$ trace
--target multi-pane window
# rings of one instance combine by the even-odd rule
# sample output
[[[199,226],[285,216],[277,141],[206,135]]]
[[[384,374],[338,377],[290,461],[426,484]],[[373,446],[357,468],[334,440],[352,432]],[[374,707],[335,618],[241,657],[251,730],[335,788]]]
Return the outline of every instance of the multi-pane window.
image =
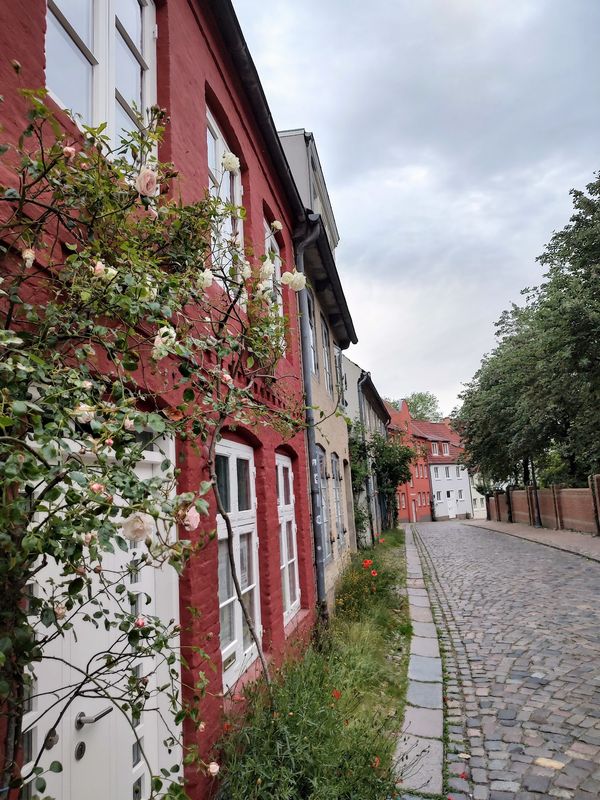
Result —
[[[439,469],[436,465],[434,468],[434,478],[439,478]]]
[[[445,467],[445,476],[448,480],[450,477],[450,469],[449,467]]]
[[[456,477],[460,477],[461,471],[459,466],[457,466],[456,469]]]
[[[217,197],[224,203],[233,206],[240,206],[242,201],[242,186],[240,172],[233,172],[224,169],[222,161],[225,154],[232,152],[212,113],[207,108],[207,152],[210,195]],[[234,249],[241,252],[243,244],[242,231],[242,224],[238,214],[233,209],[231,214],[224,218],[218,231],[213,232],[213,248],[223,246],[228,250]]]
[[[342,358],[342,352],[339,346],[334,344],[333,351],[334,349],[334,358],[336,381],[336,386],[338,394],[338,399],[341,405],[344,401],[345,378],[343,373]]]
[[[278,289],[281,276],[281,258],[279,245],[277,241],[275,233],[267,220],[263,220],[264,233],[265,239],[265,253],[273,267],[273,275],[267,279],[271,286],[275,301],[277,304],[280,314],[283,314],[283,306],[281,292],[279,288]]]
[[[307,293],[307,299],[309,323],[310,344],[311,354],[311,370],[313,374],[318,375],[318,356],[316,336],[315,310],[314,303],[314,299],[312,294],[309,290]]]
[[[433,455],[438,455],[439,453],[438,443],[436,442],[432,442],[431,445],[431,451]]]
[[[437,501],[441,501],[442,497],[441,496],[441,491],[437,491],[436,494],[436,499]]]
[[[131,133],[137,126],[136,112],[144,113],[156,100],[155,41],[156,37],[155,10],[153,0],[48,0],[46,40],[46,86],[58,104],[78,115],[84,124],[95,125],[106,122],[108,134],[113,142],[118,142],[123,133]]]
[[[463,499],[463,490],[459,489],[458,492],[458,499]]]
[[[259,581],[257,551],[258,547],[253,450],[249,447],[225,440],[217,446],[215,466],[217,475],[217,484],[224,509],[228,513],[233,530],[234,561],[241,585],[243,602],[255,629],[260,633]],[[220,638],[223,667],[223,682],[226,689],[230,688],[256,657],[256,649],[235,591],[228,554],[227,531],[223,518],[219,515],[217,519],[218,540],[218,586],[220,617]]]
[[[405,493],[402,493],[401,496],[401,508],[404,509],[406,508],[406,497]]]
[[[420,507],[421,505],[421,494],[422,493],[418,492],[417,497],[418,506]]]
[[[289,457],[278,454],[276,458],[276,476],[277,496],[280,536],[280,567],[283,603],[284,624],[288,623],[300,608],[300,596],[294,495],[293,490],[293,480],[292,463]]]
[[[446,442],[445,441],[442,445],[443,455],[449,455],[449,444]]]
[[[332,553],[331,530],[331,523],[327,477],[327,467],[325,451],[319,447],[319,468],[320,484],[321,506],[321,516],[323,540],[324,554],[325,559],[331,557]]]
[[[340,465],[339,457],[334,452],[331,457],[332,469],[334,506],[337,536],[340,543],[344,544],[345,540],[343,515],[342,510],[342,489]]]
[[[323,357],[323,364],[325,381],[327,392],[331,395],[333,395],[333,380],[331,364],[331,345],[328,325],[323,315],[321,315],[321,328]]]

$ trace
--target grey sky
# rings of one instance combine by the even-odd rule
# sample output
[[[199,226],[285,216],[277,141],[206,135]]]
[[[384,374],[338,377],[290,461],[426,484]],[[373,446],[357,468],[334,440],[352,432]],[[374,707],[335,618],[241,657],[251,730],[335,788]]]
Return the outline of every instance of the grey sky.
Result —
[[[439,396],[444,411],[451,411],[461,384],[472,378],[482,356],[494,343],[494,321],[526,285],[538,283],[542,273],[535,260],[554,229],[562,228],[570,214],[569,188],[583,188],[600,166],[600,0],[305,0],[233,0],[278,128],[304,127],[314,132],[341,238],[336,258],[360,341],[347,354],[370,372],[381,394],[399,398],[415,390],[431,390]]]

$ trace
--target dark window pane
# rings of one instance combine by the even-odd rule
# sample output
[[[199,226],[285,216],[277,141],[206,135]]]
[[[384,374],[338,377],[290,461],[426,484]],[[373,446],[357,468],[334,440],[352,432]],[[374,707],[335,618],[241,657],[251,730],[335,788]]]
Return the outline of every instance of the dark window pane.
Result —
[[[230,502],[229,469],[229,457],[222,455],[216,455],[215,465],[217,478],[217,486],[222,504],[226,512],[231,511]]]

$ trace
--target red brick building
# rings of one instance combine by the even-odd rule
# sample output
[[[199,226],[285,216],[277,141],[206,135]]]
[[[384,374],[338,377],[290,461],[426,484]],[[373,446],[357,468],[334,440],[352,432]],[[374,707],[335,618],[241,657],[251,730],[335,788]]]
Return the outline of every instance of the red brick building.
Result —
[[[294,239],[305,224],[305,211],[294,185],[257,75],[229,0],[139,0],[65,3],[60,0],[29,0],[25,8],[20,0],[5,0],[0,10],[0,83],[5,100],[1,108],[4,141],[14,141],[26,125],[25,108],[18,89],[48,87],[51,106],[76,110],[89,125],[108,121],[107,133],[113,138],[121,127],[133,125],[130,113],[134,101],[142,110],[157,102],[168,110],[170,122],[158,157],[173,162],[181,177],[176,188],[184,201],[198,200],[218,177],[221,154],[230,150],[241,159],[241,172],[230,185],[230,199],[244,205],[247,213],[241,233],[245,245],[253,245],[257,256],[265,251],[265,231],[275,219],[282,222],[282,230],[276,234],[278,255],[290,266],[294,260]],[[246,563],[246,592],[268,656],[276,660],[291,643],[308,634],[314,619],[315,593],[305,442],[302,433],[285,443],[276,431],[266,428],[247,429],[240,425],[227,433],[217,452],[219,478],[238,502],[232,513],[238,557]],[[208,681],[201,711],[206,726],[202,733],[187,732],[188,744],[195,740],[206,758],[221,730],[224,695],[248,675],[256,674],[256,655],[243,628],[241,611],[227,578],[219,524],[218,535],[192,563],[176,588],[182,632],[181,646],[188,660],[182,683],[191,687],[203,672]],[[64,800],[75,800],[84,784],[87,800],[111,797],[147,797],[149,776],[131,758],[131,745],[117,725],[117,713],[78,734],[70,723],[72,715],[88,709],[75,702],[59,733],[63,771],[57,796]],[[300,398],[302,389],[297,296],[283,286],[283,310],[290,320],[289,346],[278,370]],[[174,453],[181,470],[179,492],[194,491],[207,476],[205,461],[190,443],[175,442]],[[207,778],[190,771],[188,792],[199,800],[207,795]],[[261,389],[263,400],[276,408],[282,401],[276,385]],[[76,740],[89,736],[84,760],[74,759]],[[281,526],[289,524],[291,537],[287,539],[284,571]],[[209,661],[189,649],[193,646],[206,651]],[[107,760],[107,741],[117,752]],[[160,399],[166,406],[177,401],[167,395]],[[39,743],[47,731],[33,731]],[[9,183],[8,174],[0,174],[0,184]],[[201,612],[191,617],[190,606]],[[10,61],[20,63],[16,72]]]
[[[400,411],[386,404],[391,417],[389,428],[390,437],[396,434],[402,436],[403,442],[413,448],[417,454],[417,458],[411,466],[412,476],[409,482],[398,487],[397,494],[399,522],[415,522],[431,520],[431,509],[430,505],[431,493],[427,455],[427,440],[423,433],[419,430],[417,422],[413,421],[407,403],[402,399]]]

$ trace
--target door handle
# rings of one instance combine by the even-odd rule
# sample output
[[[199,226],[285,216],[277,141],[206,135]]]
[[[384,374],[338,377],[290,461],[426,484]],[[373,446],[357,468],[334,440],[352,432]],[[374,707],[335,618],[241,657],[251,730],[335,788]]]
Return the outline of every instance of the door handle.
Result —
[[[75,725],[76,729],[80,730],[87,724],[91,724],[95,723],[113,711],[113,707],[112,705],[99,712],[93,716],[87,716],[85,712],[81,712],[76,716],[75,721]]]

